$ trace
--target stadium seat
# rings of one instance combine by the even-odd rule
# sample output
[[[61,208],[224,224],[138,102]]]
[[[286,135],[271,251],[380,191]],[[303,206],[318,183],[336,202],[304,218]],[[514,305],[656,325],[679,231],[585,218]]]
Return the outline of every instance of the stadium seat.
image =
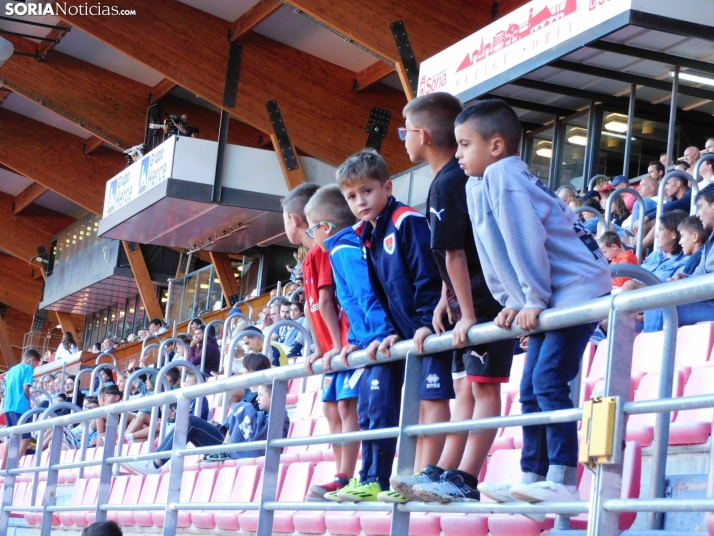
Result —
[[[439,536],[441,531],[440,526],[440,522],[441,514],[420,512],[411,514],[408,535],[411,536]],[[364,512],[360,519],[360,525],[364,534],[368,536],[388,536],[390,533],[392,517],[390,512]]]
[[[304,419],[300,420],[296,420],[289,435],[290,438],[309,437],[312,435],[315,421],[311,419]],[[305,452],[307,449],[307,445],[302,445],[298,446],[292,446],[284,448],[284,454],[297,453]]]
[[[70,469],[65,478],[65,483],[72,483],[78,480],[79,476],[80,468],[74,468]],[[92,447],[86,450],[84,461],[94,460],[95,458],[96,448]],[[75,457],[73,461],[76,463],[82,461],[81,456],[81,450],[77,450]],[[85,474],[82,478],[87,478]],[[85,470],[86,473],[86,467]]]
[[[314,471],[314,464],[308,462],[303,463],[294,463],[288,467],[285,479],[289,484],[283,485],[278,496],[279,502],[303,502],[307,493],[308,487]],[[287,533],[292,534],[295,530],[295,526],[293,522],[294,510],[275,511],[273,525],[273,533]],[[244,531],[252,531],[250,522],[242,526]],[[258,512],[253,512],[257,521]],[[257,522],[255,526],[257,529]],[[246,514],[250,517],[249,513]]]
[[[43,451],[40,459],[40,467],[47,467],[49,463],[50,450],[48,449]],[[17,475],[16,482],[20,482],[24,481],[28,482],[32,482],[33,478],[33,473],[25,473]],[[34,455],[30,465],[25,467],[35,467],[36,461]],[[44,471],[38,474],[38,479],[44,474],[46,478],[47,471]]]
[[[638,414],[629,416],[627,425],[626,436],[628,441],[639,441],[643,447],[651,446],[654,436],[654,427],[656,416],[653,412],[648,414]],[[635,401],[659,399],[659,392],[660,373],[648,373],[642,378],[640,382],[634,398]],[[678,397],[682,396],[683,388],[683,375],[681,371],[675,371],[674,376],[673,389],[672,393],[673,397]],[[676,420],[677,412],[671,413],[671,421]]]
[[[522,427],[519,426],[515,427],[510,427],[502,428],[494,441],[489,452],[490,455],[501,449],[512,449],[516,447],[516,438],[522,438]],[[521,407],[520,400],[517,393],[510,406],[508,415],[521,415]]]
[[[184,471],[182,477],[179,502],[187,502],[190,498],[198,475],[198,471]],[[140,512],[135,512],[136,526],[143,527],[150,527],[154,526],[157,520],[163,523],[163,515],[166,512],[156,511],[148,511]],[[154,503],[158,504],[165,504],[168,497],[170,473],[165,473],[161,475],[161,480]]]
[[[296,531],[301,534],[324,534],[327,530],[325,522],[325,511],[299,511],[294,514],[293,519],[294,526]],[[318,463],[314,468],[311,480],[310,485],[323,483],[328,481],[335,475],[336,471],[335,463],[323,461]]]
[[[87,481],[87,485],[81,504],[89,507],[86,511],[70,512],[72,524],[76,526],[87,526],[87,515],[90,511],[95,509],[98,497],[99,482],[99,478],[89,478]],[[63,526],[68,524],[63,521]],[[60,513],[60,517],[62,520],[62,513]]]
[[[302,462],[310,462],[317,464],[323,461],[323,451],[326,451],[330,449],[330,443],[325,443],[323,444],[318,444],[308,445],[305,451],[298,453],[299,461]],[[329,425],[325,417],[320,417],[315,422],[311,436],[326,435],[330,433],[329,429]]]
[[[111,505],[117,505],[122,503],[131,477],[127,476],[119,476],[112,479],[111,490],[108,502]],[[96,520],[96,510],[86,512],[85,526],[93,524]]]
[[[689,380],[691,369],[708,362],[714,345],[714,322],[704,322],[698,324],[687,326],[683,326],[679,328],[677,337],[675,366],[683,372],[685,384]]]
[[[605,379],[599,380],[596,384],[592,386],[592,391],[589,396],[588,400],[594,397],[603,396],[605,387]],[[635,385],[636,383],[635,378],[631,378],[630,389],[629,401],[634,400],[636,389]],[[578,424],[581,424],[580,420]]]
[[[693,410],[679,411],[675,420],[670,426],[669,445],[701,444],[706,443],[711,433],[714,411],[711,407]],[[692,368],[688,383],[684,389],[683,396],[690,396],[711,394],[714,383],[714,367],[708,366]]]
[[[22,468],[25,469],[29,468],[34,467],[35,461],[35,454],[23,455],[18,464],[18,468]],[[32,473],[21,473],[16,476],[16,482],[28,482],[32,480]]]
[[[322,390],[316,394],[316,399],[311,412],[310,418],[317,419],[324,416],[324,408],[322,400]]]
[[[290,383],[287,395],[286,396],[286,405],[290,406],[295,405],[298,401],[300,392],[300,388],[302,379],[292,379]]]
[[[127,490],[122,504],[142,505],[155,503],[158,489],[163,479],[168,479],[168,474],[152,474],[146,476],[143,481],[138,498],[135,494],[137,488],[130,485]],[[136,511],[117,511],[116,521],[123,526],[134,526],[138,524],[136,519],[141,518],[144,524],[139,526],[150,526],[152,522],[149,511],[136,510]]]
[[[87,487],[88,481],[87,479],[83,478],[77,480],[74,484],[72,496],[68,505],[77,506],[81,505]],[[62,512],[61,514],[53,513],[53,524],[58,525],[58,524],[71,525],[73,524],[72,516],[72,512]]]
[[[101,469],[101,465],[96,465],[94,466],[86,467],[84,473],[84,477],[89,479],[94,478],[98,478],[100,474]],[[94,449],[94,454],[91,460],[102,460],[104,447],[97,447]]]
[[[525,363],[526,354],[524,353],[513,355],[513,359],[508,383],[502,385],[502,391],[514,393],[520,390],[520,383],[522,376]]]
[[[209,502],[214,503],[222,502],[231,497],[231,495],[239,469],[234,466],[232,467],[225,467],[219,470],[217,478],[210,497]],[[206,511],[193,511],[191,517],[192,524],[197,528],[206,529],[215,529],[214,515],[215,511],[204,510]],[[251,481],[246,480],[241,483],[241,487],[250,487],[252,496],[252,486],[255,482],[255,478]],[[251,500],[251,496],[246,500]]]
[[[15,488],[13,491],[13,497],[12,506],[29,506],[31,501],[31,496],[32,486],[31,482],[19,482],[16,480]],[[17,512],[11,512],[11,517],[18,518],[24,517],[23,513]]]
[[[207,469],[197,472],[192,471],[184,472],[182,478],[179,502],[206,503],[210,498],[216,479],[218,473],[217,469]],[[191,521],[192,511],[180,510],[178,513],[178,519],[177,526],[180,528],[187,528],[191,526]],[[155,511],[151,513],[154,526],[163,528],[165,520],[165,511]],[[194,476],[188,477],[192,472]],[[158,496],[156,501],[159,502]]]
[[[322,390],[322,376],[318,375],[314,375],[312,376],[308,376],[306,380],[306,387],[305,392],[311,392],[316,393]]]
[[[60,459],[60,465],[64,465],[75,462],[75,455],[80,451],[76,450],[66,450],[61,452]],[[58,472],[58,483],[65,483],[68,475],[71,470],[69,469],[60,469]],[[47,477],[47,472],[42,472],[44,473],[40,473],[40,481],[44,481]]]
[[[593,357],[590,368],[586,377],[590,379],[600,380],[604,377],[607,361],[608,339],[603,339],[596,348]]]
[[[487,472],[484,481],[495,484],[519,482],[521,477],[520,460],[520,450],[498,450],[492,454],[487,467]],[[489,514],[450,514],[441,516],[440,524],[445,536],[486,536],[489,530],[488,524]],[[481,502],[493,502],[484,496]]]
[[[36,498],[33,506],[43,506],[45,501],[46,481],[43,480],[38,482]],[[26,512],[24,515],[26,520],[28,524],[40,524],[42,520],[42,512]]]
[[[115,488],[112,488],[112,497],[117,484],[119,488],[116,493],[119,494],[123,486],[125,488],[121,498],[121,502],[116,504],[135,505],[139,499],[144,481],[144,475],[132,475],[127,477],[126,485],[115,482]],[[119,512],[114,510],[109,510],[107,513],[107,519],[119,523],[118,516]],[[114,504],[110,495],[110,503]],[[120,479],[125,477],[116,477]]]
[[[250,530],[245,527],[253,527],[252,531],[256,532],[259,510],[246,510],[244,511],[236,510],[226,513],[217,513],[215,517],[217,529],[226,530],[238,530],[240,527],[244,532]],[[253,498],[250,502],[255,503],[260,503],[263,489],[263,473],[261,473]],[[279,494],[285,479],[286,466],[280,463],[279,467],[276,492]]]
[[[299,395],[293,418],[294,421],[305,419],[309,419],[312,412],[316,394],[315,392],[306,392]]]
[[[632,375],[637,384],[646,373],[659,373],[661,369],[662,350],[664,338],[664,334],[661,330],[657,332],[641,333],[635,338],[633,349],[632,366]]]

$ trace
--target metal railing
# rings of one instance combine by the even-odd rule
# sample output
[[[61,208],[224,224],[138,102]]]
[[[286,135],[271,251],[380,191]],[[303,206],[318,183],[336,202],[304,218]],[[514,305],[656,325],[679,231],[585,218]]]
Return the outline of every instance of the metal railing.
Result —
[[[643,245],[645,221],[645,212],[646,210],[644,200],[636,189],[629,187],[625,187],[612,192],[607,201],[607,206],[605,218],[608,230],[613,219],[612,208],[615,200],[626,193],[633,195],[640,208],[638,217],[639,225],[636,234],[636,256],[640,265],[643,260]],[[635,229],[634,218],[632,218],[630,229]]]
[[[714,511],[714,497],[710,490],[707,499],[665,499],[660,492],[651,499],[620,499],[623,457],[620,448],[624,437],[626,417],[631,414],[658,413],[658,433],[664,438],[664,451],[655,448],[655,464],[666,461],[667,414],[672,411],[714,407],[714,394],[671,399],[671,372],[674,366],[673,336],[663,353],[662,380],[670,389],[661,400],[629,402],[635,312],[666,307],[714,298],[714,278],[712,274],[654,286],[588,301],[576,306],[546,310],[540,316],[535,330],[528,333],[515,326],[508,332],[490,323],[473,326],[468,333],[469,346],[609,319],[608,353],[603,396],[615,397],[617,401],[612,464],[598,465],[590,501],[526,504],[458,503],[443,505],[412,503],[397,505],[378,503],[299,503],[277,502],[277,475],[282,449],[286,446],[397,437],[399,441],[398,475],[413,474],[417,438],[421,436],[506,427],[578,421],[582,416],[582,409],[578,408],[513,416],[422,425],[418,425],[422,362],[413,341],[402,341],[391,347],[390,356],[378,354],[376,363],[406,359],[404,393],[399,426],[387,429],[287,439],[282,438],[288,380],[306,377],[307,371],[300,365],[285,366],[227,378],[59,417],[48,418],[0,431],[0,437],[10,437],[8,464],[0,516],[0,534],[6,533],[11,512],[40,512],[42,516],[41,536],[50,536],[53,512],[95,510],[97,521],[105,520],[107,510],[162,510],[166,512],[163,535],[175,536],[179,510],[259,510],[258,536],[271,536],[273,513],[279,510],[307,510],[392,511],[391,535],[408,534],[410,512],[524,513],[589,514],[588,535],[610,536],[618,532],[619,512],[650,512],[650,528],[658,528],[662,512]],[[271,416],[266,440],[242,444],[186,449],[190,401],[195,398],[273,382]],[[260,503],[181,503],[179,499],[185,455],[236,451],[265,449],[263,489]],[[177,403],[173,450],[130,456],[114,455],[120,414],[169,403]],[[166,504],[134,505],[108,505],[112,464],[160,458],[172,458]],[[44,506],[11,506],[16,474],[36,472],[38,468],[17,468],[20,434],[53,429],[48,465],[46,486]],[[101,459],[69,464],[59,464],[63,426],[82,423],[101,417],[107,417],[105,448]],[[57,474],[59,469],[101,466],[98,499],[95,505],[57,506],[52,503],[57,491]],[[453,349],[451,333],[429,336],[424,343],[424,354],[431,354]],[[349,366],[345,367],[337,356],[331,361],[332,371],[375,365],[362,350],[349,355]],[[631,275],[644,280],[648,277],[637,267],[626,267],[633,272],[620,272],[618,267],[617,275]],[[318,361],[312,365],[315,374],[324,373],[323,365]],[[714,490],[714,470],[710,475],[710,489]],[[47,410],[51,414],[59,404]]]

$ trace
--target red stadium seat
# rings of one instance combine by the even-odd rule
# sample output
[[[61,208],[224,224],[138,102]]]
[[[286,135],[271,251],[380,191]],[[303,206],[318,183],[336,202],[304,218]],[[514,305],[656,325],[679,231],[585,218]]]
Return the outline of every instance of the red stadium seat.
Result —
[[[246,510],[244,511],[232,511],[228,514],[216,514],[216,524],[219,529],[224,530],[236,530],[240,527],[244,531],[250,531],[255,532],[257,528],[258,516],[258,510]],[[279,496],[281,490],[285,479],[286,466],[280,463],[279,467],[277,483],[277,495]],[[259,503],[261,500],[263,488],[263,473],[261,473],[253,498],[250,502]],[[224,522],[227,517],[230,522],[229,526],[234,528],[226,528]]]
[[[168,474],[152,474],[144,477],[143,483],[138,496],[134,495],[136,487],[129,486],[124,498],[123,504],[136,504],[140,505],[147,504],[155,504],[157,493],[162,480],[166,479],[168,487]],[[134,526],[138,524],[136,519],[141,518],[144,524],[140,526],[149,526],[152,524],[150,512],[137,510],[135,511],[117,511],[117,522],[123,526]]]
[[[141,512],[137,511],[135,515],[136,525],[142,527],[150,527],[160,523],[162,524],[156,526],[162,526],[165,516],[165,512],[161,511],[147,511]],[[198,471],[184,471],[182,477],[179,502],[188,502],[193,491],[198,474]],[[154,502],[157,504],[165,504],[168,497],[170,474],[165,472],[162,476],[158,491]]]
[[[92,478],[88,480],[87,485],[81,504],[90,507],[85,511],[71,512],[72,523],[76,526],[88,526],[87,515],[90,511],[95,509],[98,497],[99,482],[99,478]],[[62,519],[62,514],[59,515]]]
[[[659,373],[661,369],[662,347],[663,347],[664,335],[662,331],[657,332],[641,333],[635,338],[633,349],[632,368],[632,375],[637,384],[646,373]]]
[[[60,458],[60,464],[63,465],[75,462],[75,456],[79,456],[79,450],[67,450],[62,452]],[[58,483],[65,483],[68,481],[67,479],[73,470],[71,469],[60,469],[58,472]],[[41,473],[40,480],[46,480],[47,473]]]
[[[289,435],[290,438],[311,437],[315,422],[313,419],[303,419],[301,420],[296,420]],[[285,454],[292,453],[299,453],[307,451],[307,445],[302,445],[300,446],[292,446],[285,448],[284,452]]]
[[[653,413],[649,414],[644,414],[630,415],[628,419],[626,435],[627,440],[639,441],[644,448],[651,445],[654,435],[654,427],[656,414]],[[659,398],[658,389],[659,391],[660,374],[656,373],[649,373],[644,376],[640,382],[634,398],[635,401],[646,400],[651,400]],[[674,398],[682,396],[683,388],[683,376],[681,371],[675,371],[673,389],[672,393]],[[672,421],[676,419],[676,412],[673,412],[671,416]]]
[[[704,322],[698,324],[680,327],[677,334],[676,357],[675,364],[677,368],[683,371],[685,383],[689,381],[690,373],[692,368],[702,365],[708,362],[714,345],[714,322]]]
[[[69,505],[76,506],[81,505],[87,486],[88,480],[83,478],[77,480],[74,485],[73,492]],[[73,525],[72,512],[63,512],[58,514],[53,514],[53,524]]]
[[[292,379],[290,383],[288,392],[286,396],[286,405],[290,406],[295,405],[298,401],[300,392],[300,388],[302,379]]]
[[[33,506],[43,506],[45,501],[46,481],[43,480],[38,482],[36,498]],[[27,523],[32,524],[40,524],[42,520],[42,512],[26,512],[24,515]]]
[[[239,471],[238,467],[224,467],[219,471],[209,502],[214,503],[222,502],[231,497],[232,491],[236,482],[236,477]],[[215,511],[205,510],[192,512],[191,519],[192,523],[196,528],[207,529],[215,529],[215,524],[214,517]],[[252,498],[253,488],[257,479],[255,476],[256,467],[252,480],[248,478],[244,472],[243,476],[244,480],[241,481],[239,489],[250,488],[250,496],[245,502],[249,501]],[[230,502],[242,502],[237,499]]]
[[[32,486],[31,482],[20,482],[16,481],[15,487],[13,491],[13,497],[12,506],[29,506],[31,501],[31,496]],[[24,514],[19,512],[11,512],[11,517],[20,518],[24,517]]]
[[[320,444],[308,445],[304,452],[298,452],[299,462],[310,462],[317,464],[323,461],[323,451],[326,451],[330,449],[330,443]],[[330,433],[329,429],[329,425],[325,417],[320,417],[315,422],[311,436],[326,435]]]
[[[129,482],[130,476],[118,476],[113,479],[110,495],[108,503],[112,505],[122,504]],[[93,524],[96,520],[96,511],[89,511],[86,515],[86,521],[87,525]]]
[[[509,427],[501,429],[490,449],[489,454],[492,454],[501,449],[514,449],[516,439],[522,437],[522,427],[518,426],[516,427]],[[517,394],[511,403],[508,415],[521,415],[521,407],[520,400]]]
[[[190,471],[183,473],[179,502],[204,503],[209,501],[216,479],[217,473],[217,469],[206,469],[199,472]],[[187,528],[191,526],[191,521],[192,511],[179,510],[178,515],[178,522],[177,526],[180,528]],[[155,526],[160,527],[164,527],[165,517],[165,511],[153,511],[152,518]],[[187,478],[187,475],[193,473],[193,476]]]
[[[693,410],[679,411],[675,421],[670,426],[669,445],[701,444],[706,443],[711,434],[712,422],[714,411],[711,407]],[[714,383],[714,367],[708,366],[692,368],[689,381],[684,389],[683,396],[690,396],[711,394]]]
[[[132,475],[128,477],[128,481],[120,504],[131,505],[135,505],[139,500],[142,490],[142,486],[144,483],[144,475]],[[119,511],[109,510],[107,513],[107,519],[119,523]],[[158,486],[158,478],[154,478],[157,484]],[[158,477],[158,475],[153,475],[153,477]],[[154,490],[154,497],[155,495],[155,488]],[[147,487],[147,493],[149,491]]]
[[[440,524],[441,514],[427,513],[420,512],[411,514],[408,535],[411,536],[439,536],[441,531]],[[390,512],[364,512],[360,519],[360,525],[364,534],[368,536],[388,536],[390,533],[392,517]]]
[[[608,339],[601,340],[594,353],[590,368],[586,377],[590,379],[598,380],[604,378],[607,362]]]
[[[309,462],[303,463],[294,463],[288,467],[285,479],[289,484],[283,485],[278,496],[279,502],[300,502],[304,501],[314,470],[315,465]],[[293,522],[294,510],[282,510],[274,513],[273,533],[287,533],[292,534],[295,530],[295,526]],[[243,525],[244,530],[252,530],[249,525],[247,526]]]
[[[84,477],[89,479],[94,478],[98,478],[101,470],[101,465],[96,465],[85,468]],[[96,447],[94,450],[93,460],[98,460],[102,459],[104,447]]]
[[[306,392],[299,395],[295,412],[293,419],[296,421],[304,419],[309,419],[313,409],[315,403],[315,399],[316,393],[312,392]]]
[[[301,534],[324,534],[327,530],[325,522],[325,512],[321,511],[302,511],[294,513],[293,520],[296,531]],[[330,480],[336,472],[336,468],[334,462],[326,462],[324,461],[317,464],[314,469],[310,483],[310,485],[323,483]]]

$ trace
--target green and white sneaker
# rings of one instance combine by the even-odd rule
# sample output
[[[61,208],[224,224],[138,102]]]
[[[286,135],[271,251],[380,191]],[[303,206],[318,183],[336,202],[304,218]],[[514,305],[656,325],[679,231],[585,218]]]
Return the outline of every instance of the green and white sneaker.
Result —
[[[325,500],[333,502],[342,502],[347,500],[340,497],[340,494],[344,492],[349,492],[359,487],[360,487],[359,480],[355,478],[352,478],[347,485],[338,490],[331,492],[326,493],[322,496]]]
[[[381,486],[375,481],[373,482],[365,483],[353,488],[346,487],[336,493],[339,499],[339,500],[352,502],[373,501],[378,501],[378,496],[382,491]]]
[[[409,502],[409,499],[399,494],[398,492],[389,490],[391,491],[384,491],[378,494],[377,497],[378,500],[383,502],[401,504]]]

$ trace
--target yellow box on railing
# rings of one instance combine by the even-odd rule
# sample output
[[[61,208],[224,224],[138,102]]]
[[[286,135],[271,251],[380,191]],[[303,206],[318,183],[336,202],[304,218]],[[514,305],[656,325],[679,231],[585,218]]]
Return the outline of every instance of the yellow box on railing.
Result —
[[[579,457],[580,462],[591,467],[600,464],[612,463],[613,441],[615,422],[616,397],[597,397],[585,403],[583,408],[582,435]]]

